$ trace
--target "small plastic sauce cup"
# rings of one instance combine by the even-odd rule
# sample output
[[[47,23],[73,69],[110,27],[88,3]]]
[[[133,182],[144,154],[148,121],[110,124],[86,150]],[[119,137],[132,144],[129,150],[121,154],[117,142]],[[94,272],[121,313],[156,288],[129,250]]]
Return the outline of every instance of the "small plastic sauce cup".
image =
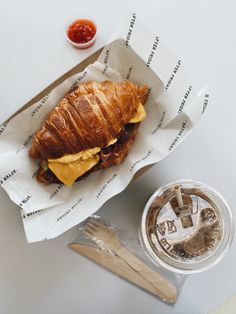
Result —
[[[85,15],[86,16],[80,17],[82,16],[75,16],[70,18],[66,23],[65,27],[65,31],[66,39],[76,48],[81,49],[85,49],[92,46],[95,42],[97,35],[97,25],[94,20],[90,17]]]

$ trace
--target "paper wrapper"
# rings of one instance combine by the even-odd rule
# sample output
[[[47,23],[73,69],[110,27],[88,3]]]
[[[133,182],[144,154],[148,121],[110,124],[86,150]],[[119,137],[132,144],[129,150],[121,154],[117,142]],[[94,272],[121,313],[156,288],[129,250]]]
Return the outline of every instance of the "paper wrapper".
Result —
[[[55,237],[82,221],[98,210],[106,201],[126,188],[135,173],[144,166],[158,162],[170,153],[192,129],[201,117],[207,105],[209,96],[204,89],[196,93],[192,83],[185,74],[182,60],[174,55],[158,36],[149,30],[137,17],[135,13],[131,13],[123,22],[121,27],[114,35],[111,42],[104,49],[96,62],[87,67],[84,71],[69,78],[53,90],[41,100],[0,127],[0,184],[5,190],[13,201],[21,207],[24,226],[28,242],[39,241]],[[37,181],[36,174],[38,163],[28,157],[28,152],[34,132],[39,128],[47,115],[70,88],[81,82],[111,80],[116,81],[126,79],[131,80],[140,85],[146,84],[151,89],[146,107],[147,117],[141,124],[138,135],[127,157],[123,163],[109,169],[96,172],[69,188],[61,184],[46,185]]]

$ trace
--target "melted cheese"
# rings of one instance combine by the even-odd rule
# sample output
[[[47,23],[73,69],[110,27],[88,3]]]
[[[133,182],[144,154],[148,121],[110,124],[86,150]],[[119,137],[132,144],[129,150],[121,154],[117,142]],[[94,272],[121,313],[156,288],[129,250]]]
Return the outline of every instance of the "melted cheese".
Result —
[[[117,142],[117,138],[113,138],[115,139],[110,140],[106,147],[110,146]]]
[[[77,178],[81,176],[90,169],[98,163],[99,159],[99,158],[98,154],[95,155],[85,160],[81,159],[79,159],[75,161],[67,163],[55,162],[49,162],[48,165],[49,169],[56,175],[59,180],[65,184],[65,185],[70,186],[74,183]]]
[[[84,150],[78,153],[74,154],[70,154],[64,155],[64,156],[57,159],[48,159],[48,163],[54,162],[59,163],[63,163],[65,164],[76,161],[80,159],[81,160],[86,160],[93,156],[102,150],[100,149],[102,148],[96,147],[95,148]]]
[[[138,108],[138,109],[135,116],[128,122],[131,123],[137,123],[145,119],[146,117],[146,113],[144,107],[140,102]]]
[[[66,185],[70,186],[74,183],[77,178],[81,176],[90,169],[98,163],[99,157],[98,152],[100,152],[102,148],[96,147],[95,148],[84,150],[78,153],[74,154],[68,154],[60,158],[54,159],[48,159],[48,166],[51,171],[55,174],[58,179]],[[138,108],[136,115],[128,123],[136,123],[142,121],[146,117],[146,113],[143,106],[140,102]],[[110,140],[107,146],[113,145],[117,140],[117,138],[113,138],[115,139]]]

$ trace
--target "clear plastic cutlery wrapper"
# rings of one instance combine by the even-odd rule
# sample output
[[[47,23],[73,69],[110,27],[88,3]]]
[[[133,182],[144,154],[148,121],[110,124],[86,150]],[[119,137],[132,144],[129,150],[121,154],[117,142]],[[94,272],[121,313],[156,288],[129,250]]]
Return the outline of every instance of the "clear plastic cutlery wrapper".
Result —
[[[69,245],[72,249],[92,260],[104,267],[170,304],[174,304],[187,275],[206,270],[217,264],[225,255],[229,248],[234,235],[232,211],[222,195],[212,187],[204,183],[191,180],[177,180],[159,188],[154,192],[145,204],[141,204],[133,211],[126,211],[125,220],[121,209],[118,214],[115,210],[109,212],[109,204],[96,216],[91,217],[79,226],[79,233],[74,242]]]

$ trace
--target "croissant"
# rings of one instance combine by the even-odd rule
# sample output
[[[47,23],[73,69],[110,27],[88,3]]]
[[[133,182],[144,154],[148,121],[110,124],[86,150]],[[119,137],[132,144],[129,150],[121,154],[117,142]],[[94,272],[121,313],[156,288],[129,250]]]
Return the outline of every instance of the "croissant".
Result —
[[[73,91],[68,93],[49,114],[40,129],[34,134],[29,154],[32,159],[41,159],[41,165],[38,177],[38,181],[51,182],[62,182],[55,173],[50,173],[54,166],[62,168],[61,172],[71,172],[68,169],[68,163],[73,164],[73,172],[76,161],[78,167],[87,163],[85,169],[90,159],[91,169],[96,170],[120,163],[124,158],[137,133],[138,127],[141,120],[139,116],[143,116],[145,112],[143,108],[148,96],[148,90],[147,86],[139,86],[130,81],[114,82],[110,81],[98,82],[93,81],[81,84]],[[51,167],[47,168],[48,160]],[[93,161],[91,164],[91,157],[93,157]]]

